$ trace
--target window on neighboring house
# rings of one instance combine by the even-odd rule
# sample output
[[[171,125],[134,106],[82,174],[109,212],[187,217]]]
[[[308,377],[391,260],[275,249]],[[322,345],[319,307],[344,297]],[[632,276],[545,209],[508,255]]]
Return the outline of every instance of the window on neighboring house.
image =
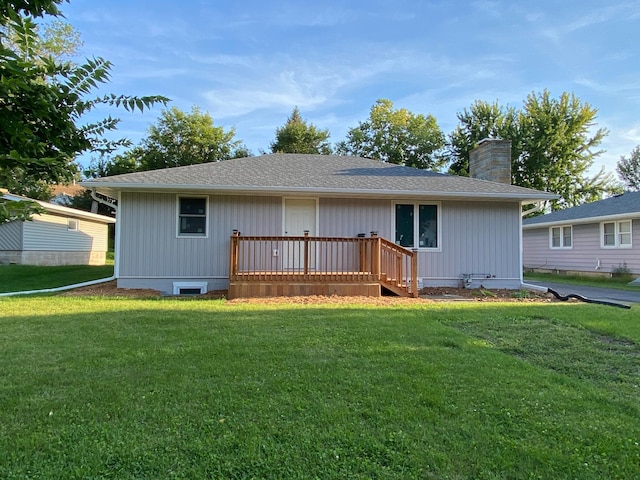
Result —
[[[79,227],[79,223],[77,219],[68,219],[68,231],[78,231]]]
[[[438,205],[434,204],[425,204],[409,203],[403,204],[399,203],[395,205],[395,238],[396,244],[409,248],[426,248],[435,249],[439,248]]]
[[[551,248],[572,248],[572,226],[559,226],[557,227],[550,227],[550,244]]]
[[[207,235],[207,197],[178,197],[178,236],[198,236],[203,237]]]
[[[601,246],[604,248],[630,248],[632,245],[632,224],[631,220],[623,220],[625,221],[611,222],[605,222],[601,224]]]

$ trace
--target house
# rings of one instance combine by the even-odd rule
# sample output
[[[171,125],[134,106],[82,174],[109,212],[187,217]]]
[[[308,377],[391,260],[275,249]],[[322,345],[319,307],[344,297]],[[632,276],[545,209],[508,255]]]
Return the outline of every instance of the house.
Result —
[[[72,184],[64,185],[56,185],[51,188],[51,196],[50,203],[56,204],[64,206],[70,206],[72,202],[74,196],[80,195],[87,190],[74,182]]]
[[[496,288],[521,288],[521,204],[556,198],[550,194],[503,183],[431,172],[357,157],[329,155],[273,154],[197,165],[119,175],[85,181],[82,185],[118,202],[116,233],[116,274],[120,288],[153,288],[169,294],[192,293],[229,288],[229,296],[315,294],[353,294],[380,295],[381,287],[399,294],[415,295],[419,286],[461,286]],[[477,176],[490,175],[497,169],[495,159],[488,153],[486,167],[478,169]],[[504,140],[484,144],[479,150],[503,150]],[[509,150],[501,162],[510,168]]]
[[[523,259],[524,267],[532,270],[575,273],[609,273],[626,266],[633,275],[640,275],[640,192],[628,192],[621,195],[532,218],[523,221]]]
[[[0,264],[12,263],[30,265],[72,265],[77,264],[104,265],[108,248],[108,226],[115,223],[115,219],[54,204],[30,199],[4,192],[1,192],[3,200],[22,201],[33,201],[45,210],[45,213],[33,216],[31,221],[14,221],[0,225]]]

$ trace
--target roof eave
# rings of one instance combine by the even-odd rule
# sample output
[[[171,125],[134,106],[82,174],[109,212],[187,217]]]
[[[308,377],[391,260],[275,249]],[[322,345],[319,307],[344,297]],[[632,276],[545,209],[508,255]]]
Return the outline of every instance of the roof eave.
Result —
[[[10,200],[19,201],[24,201],[37,203],[41,207],[48,212],[46,213],[62,215],[68,217],[89,220],[104,223],[116,223],[114,218],[77,209],[25,197],[12,194],[3,194],[2,197]]]
[[[460,199],[508,200],[525,202],[558,199],[557,195],[541,192],[506,193],[494,192],[437,191],[422,192],[414,190],[396,190],[346,189],[328,188],[269,186],[248,186],[244,185],[230,186],[197,185],[177,184],[147,184],[113,183],[105,185],[101,182],[82,182],[81,185],[95,190],[99,193],[116,198],[116,192],[123,191],[155,191],[174,192],[179,191],[220,193],[247,194],[253,194],[257,192],[267,194],[294,194],[317,195],[332,195],[344,197],[382,197],[386,198],[403,197],[430,197]]]
[[[640,218],[640,212],[629,212],[620,214],[578,218],[576,219],[570,219],[551,221],[541,222],[530,224],[523,224],[523,229],[529,229],[550,227],[564,225],[575,225],[597,223],[609,221],[614,221]]]

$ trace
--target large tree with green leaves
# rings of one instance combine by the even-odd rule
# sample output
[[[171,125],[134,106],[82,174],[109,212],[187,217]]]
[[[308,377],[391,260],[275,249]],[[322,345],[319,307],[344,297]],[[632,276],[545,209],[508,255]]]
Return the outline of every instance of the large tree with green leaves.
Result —
[[[79,66],[60,60],[43,50],[34,18],[49,15],[56,17],[61,14],[58,7],[62,0],[43,0],[21,1],[3,2],[0,6],[0,179],[15,171],[27,178],[39,178],[51,183],[64,183],[75,176],[74,158],[81,153],[93,151],[109,152],[129,143],[126,139],[109,140],[105,138],[105,133],[116,129],[119,119],[110,117],[94,123],[83,123],[84,115],[102,105],[123,107],[127,110],[142,110],[156,103],[165,103],[169,100],[160,96],[136,97],[110,94],[97,96],[91,94],[100,84],[109,81],[111,63],[101,58],[89,59]],[[22,216],[13,214],[10,218],[0,212],[0,222]]]
[[[214,125],[212,117],[207,113],[194,106],[189,114],[175,107],[163,111],[155,124],[149,127],[148,134],[139,147],[134,150],[134,154],[139,156],[139,170],[149,170],[219,161],[242,156],[247,156],[249,152],[240,140],[234,140],[235,132],[233,128],[226,130],[222,127]]]
[[[447,144],[449,151],[451,164],[449,169],[451,173],[465,176],[469,176],[469,161],[470,151],[482,140],[488,138],[495,138],[510,139],[512,143],[512,162],[516,161],[519,155],[519,144],[513,140],[518,137],[517,111],[510,107],[502,107],[496,102],[491,104],[486,102],[477,101],[468,109],[464,109],[462,113],[457,114],[459,124],[449,136]]]
[[[618,187],[611,176],[602,171],[592,176],[588,173],[596,157],[602,153],[598,148],[607,132],[604,128],[595,129],[596,110],[587,103],[583,103],[573,94],[564,93],[558,98],[553,98],[547,90],[540,93],[530,93],[524,103],[522,109],[518,110],[480,101],[475,102],[470,109],[458,115],[459,125],[449,137],[448,142],[451,164],[450,173],[468,175],[469,152],[484,138],[504,138],[512,141],[512,184],[558,194],[561,198],[550,205],[554,210],[600,199],[607,193],[618,191]]]
[[[637,145],[632,151],[629,157],[622,156],[617,164],[616,169],[620,178],[629,190],[640,191],[640,145]]]
[[[425,169],[438,169],[446,162],[438,157],[437,152],[444,146],[445,138],[434,117],[430,115],[415,114],[405,109],[394,109],[391,101],[387,99],[380,99],[371,108],[369,118],[348,131],[346,140],[339,142],[336,149],[339,154],[359,156],[376,159],[390,163]]]
[[[277,128],[275,140],[269,145],[272,153],[328,154],[332,154],[332,149],[328,139],[330,135],[328,130],[321,130],[312,124],[308,124],[301,116],[298,108],[296,106],[291,115],[283,127]]]

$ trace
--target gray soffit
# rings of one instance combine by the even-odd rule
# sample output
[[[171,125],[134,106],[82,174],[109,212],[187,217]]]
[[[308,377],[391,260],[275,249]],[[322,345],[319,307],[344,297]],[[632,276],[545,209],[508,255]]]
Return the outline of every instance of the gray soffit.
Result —
[[[549,200],[558,197],[551,194],[521,187],[395,165],[358,157],[331,155],[273,154],[175,168],[147,171],[101,178],[80,182],[83,187],[95,188],[97,192],[113,197],[120,191],[161,191],[227,193],[297,194],[372,197],[414,196],[423,197],[446,197],[484,199],[505,199],[525,201]]]
[[[621,195],[614,196],[606,199],[558,211],[548,214],[527,219],[522,222],[525,227],[534,226],[542,226],[550,224],[567,223],[584,223],[589,220],[596,221],[626,217],[640,217],[640,192],[628,192]]]

